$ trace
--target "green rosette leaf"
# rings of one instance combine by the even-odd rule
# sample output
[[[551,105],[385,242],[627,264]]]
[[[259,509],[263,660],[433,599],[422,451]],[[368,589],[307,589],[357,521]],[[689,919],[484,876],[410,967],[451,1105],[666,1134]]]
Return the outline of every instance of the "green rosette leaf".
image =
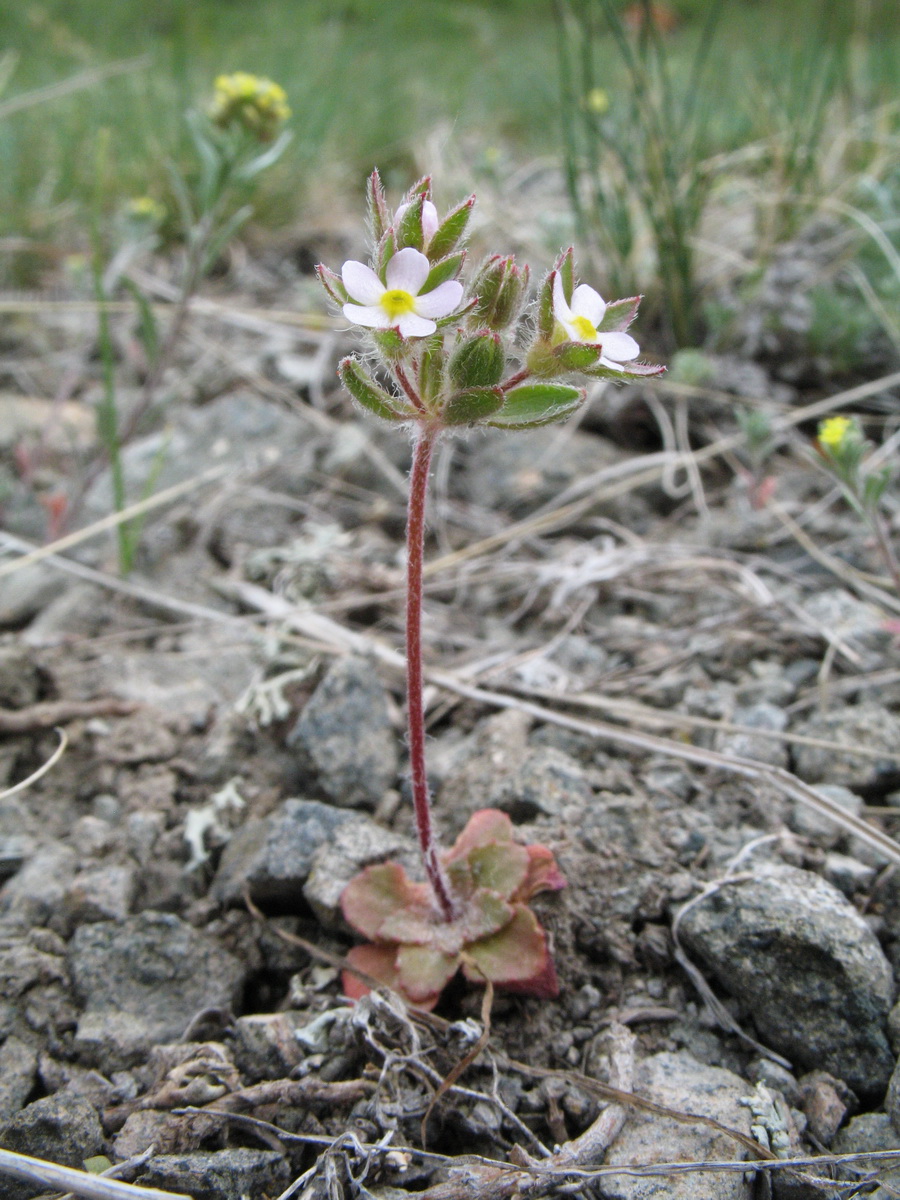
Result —
[[[513,389],[507,394],[502,408],[486,423],[494,427],[512,429],[528,429],[566,419],[583,403],[586,394],[584,390],[571,386],[544,383],[540,384],[527,384]]]
[[[500,410],[504,403],[504,394],[500,388],[474,387],[454,393],[446,403],[441,413],[441,421],[448,426],[456,426],[476,424]]]
[[[565,342],[553,347],[552,355],[562,369],[569,371],[585,372],[596,364],[602,352],[602,347],[598,344],[583,342]]]

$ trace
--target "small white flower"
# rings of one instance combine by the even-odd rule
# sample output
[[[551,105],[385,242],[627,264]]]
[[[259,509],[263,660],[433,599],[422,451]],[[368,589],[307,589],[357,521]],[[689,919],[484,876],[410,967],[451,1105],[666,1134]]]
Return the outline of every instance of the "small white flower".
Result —
[[[598,293],[588,285],[582,284],[574,289],[570,306],[565,299],[561,275],[557,271],[553,283],[553,309],[555,320],[562,334],[558,339],[598,345],[603,349],[597,365],[616,370],[626,370],[621,364],[635,359],[639,353],[639,346],[631,336],[623,332],[598,332],[598,328],[608,307]]]
[[[439,219],[437,209],[433,202],[425,199],[422,210],[422,228],[424,243],[426,247],[439,226]],[[394,219],[394,227],[398,227],[406,211],[410,207],[410,203],[403,203],[397,208]]]
[[[343,304],[343,313],[352,323],[373,328],[396,328],[404,338],[427,336],[436,331],[436,320],[447,316],[458,308],[463,294],[463,286],[457,280],[446,280],[428,293],[419,294],[432,268],[428,258],[409,246],[397,252],[386,266],[386,287],[372,268],[353,260],[346,262],[342,269],[343,283],[352,299],[359,302]]]

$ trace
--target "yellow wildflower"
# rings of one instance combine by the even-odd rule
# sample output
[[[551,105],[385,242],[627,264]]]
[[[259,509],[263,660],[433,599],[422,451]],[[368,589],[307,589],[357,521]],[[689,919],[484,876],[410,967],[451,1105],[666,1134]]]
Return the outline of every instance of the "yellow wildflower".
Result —
[[[126,216],[135,221],[159,226],[166,218],[166,208],[151,196],[139,196],[129,200],[126,205]]]
[[[856,432],[855,422],[850,418],[843,416],[836,416],[825,419],[820,423],[818,431],[818,441],[823,448],[833,453],[838,452],[850,436]]]
[[[583,100],[583,105],[586,110],[597,115],[602,115],[607,112],[610,106],[609,96],[605,89],[598,87],[594,87],[588,91]]]
[[[270,141],[281,124],[289,118],[291,114],[284,89],[269,79],[244,72],[236,72],[230,75],[219,75],[214,82],[214,95],[208,111],[209,118],[221,128],[240,127],[263,141]]]

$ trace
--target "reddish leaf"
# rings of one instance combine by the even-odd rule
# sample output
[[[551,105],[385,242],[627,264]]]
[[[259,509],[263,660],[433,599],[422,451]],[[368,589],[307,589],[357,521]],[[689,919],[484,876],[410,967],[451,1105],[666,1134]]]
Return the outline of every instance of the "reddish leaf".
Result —
[[[464,964],[465,976],[474,982],[483,982],[485,977],[496,984],[525,983],[544,975],[548,956],[546,935],[533,913],[523,905],[517,905],[513,919],[499,932],[474,942],[466,948],[466,954],[473,960],[476,970]]]
[[[445,859],[448,864],[460,858],[468,857],[473,849],[495,842],[513,842],[514,828],[511,820],[506,814],[496,809],[477,810],[469,820],[466,826],[460,834]]]
[[[346,956],[349,963],[394,990],[398,989],[399,979],[396,967],[397,947],[368,944],[353,946]],[[371,990],[368,985],[349,971],[342,971],[342,991],[351,999],[355,1000],[360,998]]]
[[[526,901],[541,891],[552,890],[559,890],[566,886],[566,881],[559,870],[553,852],[541,844],[531,844],[525,847],[529,857],[528,872],[523,883],[510,898],[514,901]]]
[[[422,946],[401,946],[396,955],[398,981],[403,994],[417,1004],[433,1002],[457,971],[460,961],[458,954],[446,954],[432,947]]]
[[[354,928],[370,939],[379,937],[381,927],[387,918],[398,912],[411,909],[418,910],[428,905],[430,897],[427,885],[410,882],[402,865],[393,862],[370,866],[356,876],[345,888],[341,896],[341,906],[344,917]]]
[[[559,994],[560,988],[552,956],[548,951],[543,969],[536,975],[529,980],[509,982],[502,985],[503,989],[508,992],[531,995],[543,999],[555,999]]]
[[[474,887],[491,889],[506,899],[519,890],[529,874],[529,852],[527,848],[513,842],[494,842],[474,848],[468,856]]]

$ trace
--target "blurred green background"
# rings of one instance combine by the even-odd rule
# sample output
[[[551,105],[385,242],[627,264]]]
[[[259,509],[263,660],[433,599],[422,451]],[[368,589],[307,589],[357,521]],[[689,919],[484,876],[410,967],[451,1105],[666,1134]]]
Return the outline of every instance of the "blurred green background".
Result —
[[[192,170],[183,112],[207,101],[215,75],[242,69],[275,79],[288,91],[294,139],[285,157],[267,176],[257,204],[257,223],[276,230],[329,211],[339,191],[351,208],[376,163],[395,195],[425,169],[441,170],[426,157],[425,146],[449,147],[472,179],[454,178],[453,187],[477,185],[535,161],[557,166],[567,185],[578,236],[591,246],[616,291],[646,289],[662,277],[673,342],[684,345],[699,337],[695,258],[713,202],[736,179],[757,189],[755,221],[761,260],[814,215],[816,202],[849,205],[874,224],[852,251],[875,256],[866,276],[884,311],[878,319],[900,346],[900,257],[890,259],[900,242],[900,5],[890,0],[664,0],[392,0],[115,0],[29,0],[0,9],[0,268],[7,283],[23,281],[22,263],[58,247],[78,248],[92,215],[111,214],[129,197],[148,194],[171,207],[169,162]]]

